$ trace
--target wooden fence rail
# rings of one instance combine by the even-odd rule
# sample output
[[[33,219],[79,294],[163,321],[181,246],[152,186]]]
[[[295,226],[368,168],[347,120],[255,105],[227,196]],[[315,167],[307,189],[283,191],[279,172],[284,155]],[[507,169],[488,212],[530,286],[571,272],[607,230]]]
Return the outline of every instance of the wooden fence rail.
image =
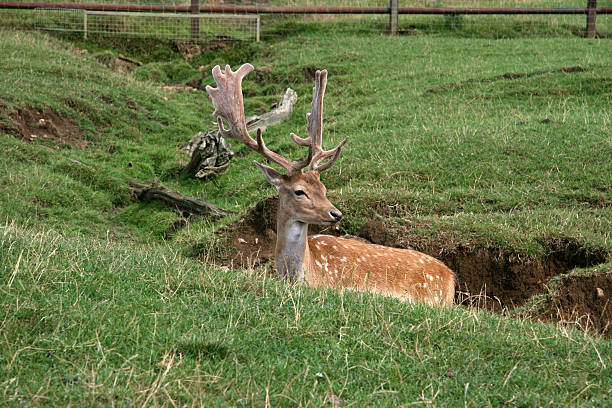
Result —
[[[612,7],[597,7],[597,0],[585,0],[585,7],[552,8],[538,7],[471,7],[459,8],[437,7],[399,7],[399,0],[390,0],[389,7],[329,6],[276,6],[254,5],[200,5],[198,0],[191,0],[191,4],[183,6],[153,4],[155,5],[125,4],[86,4],[43,2],[6,2],[0,1],[0,9],[34,9],[43,8],[66,9],[80,9],[96,11],[160,12],[191,13],[232,13],[271,14],[381,14],[390,16],[389,32],[394,35],[398,33],[398,16],[406,14],[455,15],[527,15],[531,14],[546,15],[586,15],[586,21],[585,36],[590,39],[596,35],[596,15],[601,14],[612,14]],[[192,33],[197,33],[198,18],[194,17],[192,24]]]

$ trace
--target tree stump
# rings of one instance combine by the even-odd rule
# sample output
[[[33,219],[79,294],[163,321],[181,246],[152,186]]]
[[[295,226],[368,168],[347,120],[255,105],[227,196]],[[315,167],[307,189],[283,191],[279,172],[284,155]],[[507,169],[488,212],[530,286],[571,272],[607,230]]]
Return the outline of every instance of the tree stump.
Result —
[[[191,139],[185,147],[187,153],[191,158],[189,164],[183,169],[182,174],[191,175],[197,178],[202,179],[223,173],[229,165],[234,154],[230,145],[226,143],[225,139],[219,135],[217,130],[204,132],[200,132]]]

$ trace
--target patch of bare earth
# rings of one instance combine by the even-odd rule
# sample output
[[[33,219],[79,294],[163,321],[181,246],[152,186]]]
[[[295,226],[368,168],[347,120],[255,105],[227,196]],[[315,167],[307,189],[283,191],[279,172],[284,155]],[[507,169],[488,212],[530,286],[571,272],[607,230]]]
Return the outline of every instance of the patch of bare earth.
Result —
[[[605,251],[583,247],[571,239],[557,239],[544,243],[549,249],[550,255],[539,258],[524,258],[519,254],[509,253],[500,249],[482,248],[475,249],[471,243],[459,241],[455,237],[441,233],[436,242],[428,241],[414,232],[414,227],[390,225],[377,219],[367,222],[362,228],[358,237],[351,238],[393,247],[414,249],[435,257],[446,263],[458,275],[459,287],[456,301],[463,305],[481,307],[495,311],[509,310],[522,305],[534,295],[548,292],[547,284],[552,277],[566,273],[575,268],[583,268],[598,265],[607,261],[609,255]],[[240,221],[220,232],[226,241],[223,263],[237,267],[256,267],[273,262],[276,237],[276,214],[278,206],[277,198],[273,197],[261,202],[247,213]],[[600,278],[569,279],[556,293],[552,303],[553,307],[538,313],[537,317],[549,320],[578,322],[587,318],[591,328],[606,335],[611,334],[607,327],[610,323],[612,308],[607,304],[612,292],[612,272]],[[324,230],[316,226],[310,226],[310,233],[324,233],[332,235],[343,235],[341,230],[328,227]]]
[[[8,115],[9,123],[5,125],[5,130],[19,139],[28,143],[47,140],[55,142],[60,145],[69,145],[81,148],[86,148],[89,142],[83,137],[83,132],[81,132],[71,119],[61,115],[49,107],[39,110],[30,106],[26,106],[12,111]]]
[[[576,276],[567,278],[561,286],[553,292],[544,310],[539,313],[540,317],[556,321],[570,322],[585,330],[593,330],[608,338],[612,338],[612,269],[588,276]]]

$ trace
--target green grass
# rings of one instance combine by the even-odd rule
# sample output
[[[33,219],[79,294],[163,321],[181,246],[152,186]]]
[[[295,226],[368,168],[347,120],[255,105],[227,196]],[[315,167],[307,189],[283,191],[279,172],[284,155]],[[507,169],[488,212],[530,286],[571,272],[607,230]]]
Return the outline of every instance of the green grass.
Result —
[[[350,213],[345,228],[354,234],[366,219],[377,216],[400,223],[407,218],[424,221],[423,234],[443,229],[472,240],[477,229],[479,245],[503,246],[538,256],[547,250],[539,244],[549,236],[568,235],[610,251],[610,188],[612,176],[609,105],[612,95],[608,41],[585,42],[581,39],[549,39],[485,40],[420,37],[405,39],[345,36],[322,38],[310,34],[270,46],[271,52],[282,47],[282,61],[262,60],[259,65],[274,65],[273,73],[245,79],[245,94],[258,95],[269,90],[270,83],[278,95],[285,86],[294,86],[300,95],[308,95],[310,86],[303,73],[313,66],[330,70],[326,110],[326,144],[331,147],[347,135],[351,138],[339,163],[323,176],[336,202]],[[270,145],[295,157],[301,154],[285,135],[291,131],[304,132],[303,118],[309,108],[308,101],[301,101],[291,122],[268,131],[265,137]],[[206,196],[232,195],[233,184],[205,185]],[[244,181],[242,189],[256,189],[261,177],[253,172],[253,187]],[[507,73],[525,75],[516,79],[493,79]],[[394,206],[382,215],[377,202],[388,203]],[[579,72],[565,73],[561,68],[580,66]],[[247,170],[234,166],[230,178]],[[564,53],[550,52],[562,46]],[[440,92],[427,92],[441,86]]]
[[[164,91],[155,80],[181,83],[201,74],[204,84],[213,83],[208,70],[214,64],[249,62],[270,68],[250,74],[244,81],[247,114],[266,111],[290,85],[300,96],[292,119],[265,132],[267,146],[294,158],[304,154],[287,136],[292,131],[303,136],[312,89],[311,68],[330,70],[325,109],[325,147],[352,137],[337,164],[322,176],[333,202],[346,214],[345,231],[356,234],[367,219],[380,218],[391,226],[411,226],[411,232],[450,251],[460,246],[501,248],[520,257],[546,257],[551,240],[568,239],[580,246],[612,254],[610,101],[612,97],[610,39],[586,40],[574,37],[494,39],[422,36],[390,37],[316,30],[311,24],[288,35],[260,45],[205,52],[188,62],[167,46],[134,41],[82,42],[31,33],[0,31],[0,294],[0,393],[8,405],[101,405],[322,406],[328,392],[341,397],[346,406],[398,406],[426,402],[436,406],[602,406],[611,396],[612,343],[565,327],[506,317],[464,308],[437,309],[359,293],[338,293],[290,286],[263,271],[224,269],[211,265],[218,225],[196,220],[170,238],[166,232],[181,217],[161,206],[140,204],[131,198],[127,181],[159,179],[169,187],[229,209],[244,210],[274,193],[251,163],[257,156],[234,143],[237,156],[226,173],[205,183],[177,176],[187,160],[179,149],[198,131],[211,128],[212,108],[204,93]],[[25,143],[13,137],[11,114],[24,107],[51,108],[72,120],[89,143],[86,150],[47,142]],[[125,53],[146,62],[135,75],[112,73],[97,58],[109,47],[109,54]],[[88,55],[73,52],[74,48],[90,50]]]
[[[36,405],[153,405],[262,406],[322,406],[328,393],[341,397],[348,406],[394,406],[429,402],[436,406],[497,406],[505,404],[524,406],[602,406],[610,396],[612,343],[554,326],[504,318],[498,315],[456,308],[437,309],[364,294],[338,293],[288,286],[261,273],[212,269],[185,258],[169,246],[144,247],[82,236],[65,237],[51,229],[34,231],[9,224],[0,227],[1,285],[3,307],[0,346],[0,389],[6,402],[13,406],[26,402]]]

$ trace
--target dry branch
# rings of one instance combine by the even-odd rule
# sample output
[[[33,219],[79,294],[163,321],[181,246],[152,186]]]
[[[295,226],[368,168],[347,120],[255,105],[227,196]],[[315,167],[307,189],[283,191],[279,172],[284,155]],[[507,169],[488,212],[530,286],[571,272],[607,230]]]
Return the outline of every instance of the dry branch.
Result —
[[[294,104],[296,103],[298,97],[296,92],[289,87],[279,102],[271,111],[259,116],[246,117],[247,130],[251,132],[257,129],[264,131],[269,127],[280,123],[291,116]]]
[[[218,207],[204,200],[184,195],[175,191],[169,189],[158,184],[156,179],[150,184],[141,184],[130,180],[130,185],[133,189],[134,195],[141,201],[147,202],[154,201],[159,201],[186,218],[193,216],[200,216],[217,219],[233,214],[235,214],[235,212]]]
[[[142,62],[134,58],[128,57],[121,54],[119,54],[118,58],[124,61],[129,62],[135,64],[139,66],[142,66],[143,64]]]

